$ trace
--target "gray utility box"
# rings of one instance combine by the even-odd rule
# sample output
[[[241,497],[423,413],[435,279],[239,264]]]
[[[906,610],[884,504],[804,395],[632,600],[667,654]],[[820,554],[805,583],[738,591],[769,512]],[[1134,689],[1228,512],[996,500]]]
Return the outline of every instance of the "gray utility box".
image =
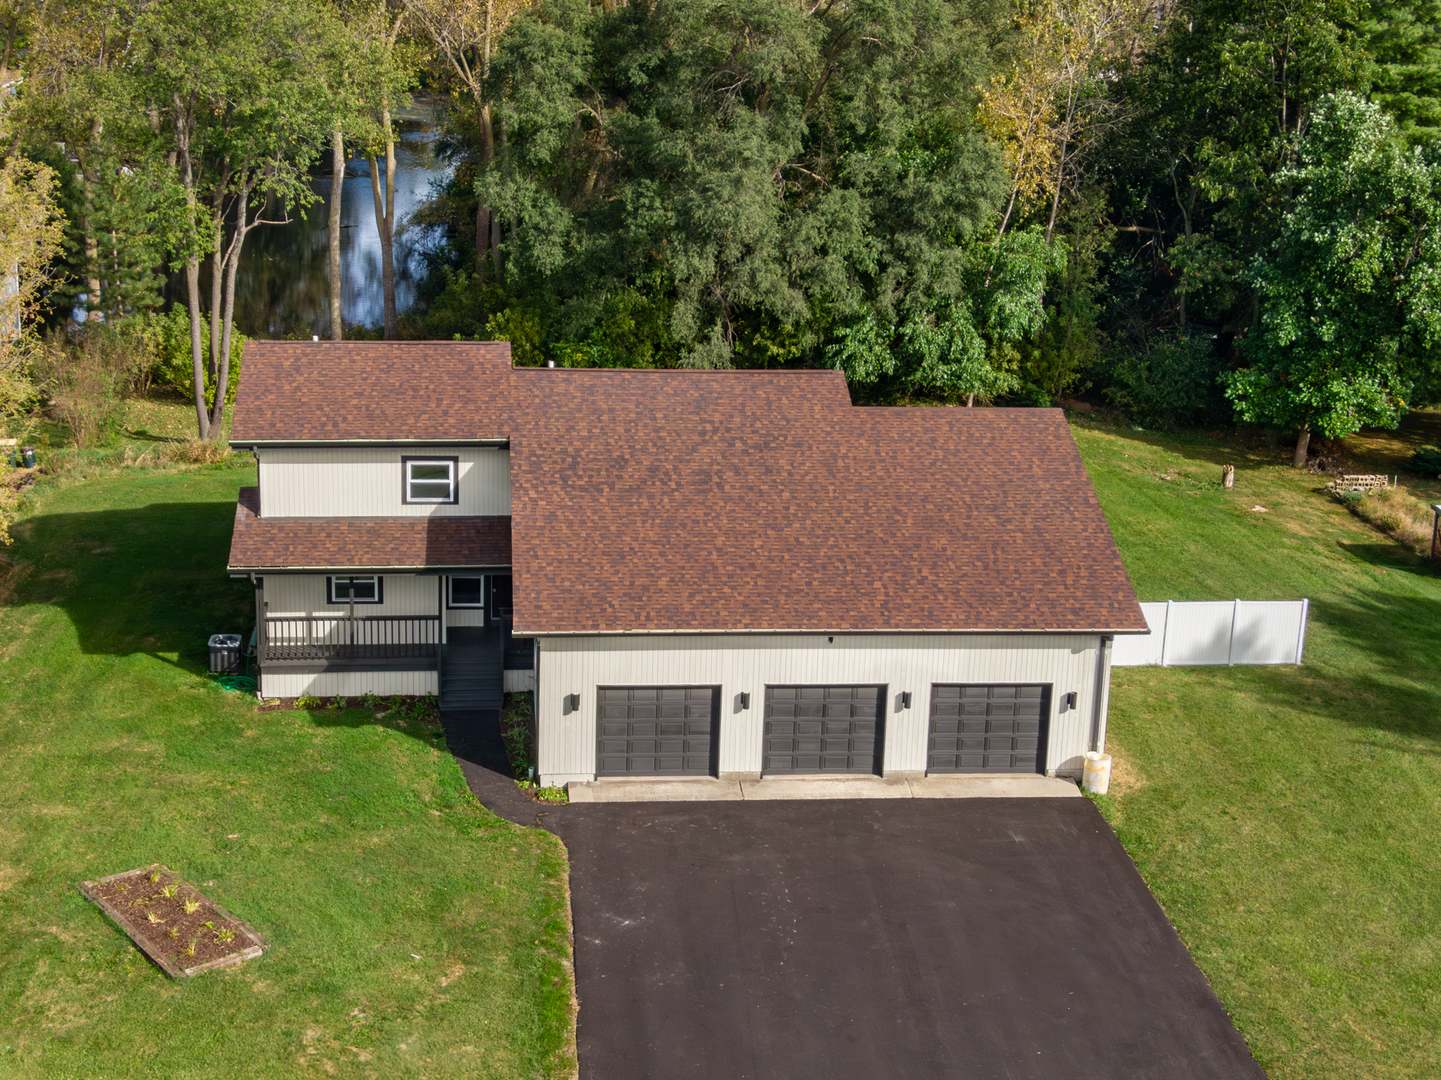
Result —
[[[216,634],[209,638],[209,672],[214,673],[231,673],[239,670],[241,663],[241,636],[233,634]]]

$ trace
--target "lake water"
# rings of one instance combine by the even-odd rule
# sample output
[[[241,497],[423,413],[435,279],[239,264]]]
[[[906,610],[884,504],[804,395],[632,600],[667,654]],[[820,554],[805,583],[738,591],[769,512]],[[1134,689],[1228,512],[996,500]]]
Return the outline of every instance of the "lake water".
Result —
[[[237,274],[235,324],[239,331],[250,336],[295,336],[305,334],[329,335],[328,217],[332,178],[326,176],[313,179],[311,188],[321,198],[308,209],[306,218],[283,225],[260,226],[249,235]],[[433,153],[434,132],[423,113],[420,119],[404,120],[396,149],[395,216],[397,234],[394,249],[397,310],[402,312],[414,302],[417,284],[428,270],[423,253],[437,242],[434,230],[404,231],[403,226],[415,208],[431,196],[432,185],[448,178],[450,166]],[[384,320],[380,244],[366,159],[352,158],[342,183],[341,286],[342,317],[346,325],[380,326]],[[379,161],[383,181],[384,163]]]

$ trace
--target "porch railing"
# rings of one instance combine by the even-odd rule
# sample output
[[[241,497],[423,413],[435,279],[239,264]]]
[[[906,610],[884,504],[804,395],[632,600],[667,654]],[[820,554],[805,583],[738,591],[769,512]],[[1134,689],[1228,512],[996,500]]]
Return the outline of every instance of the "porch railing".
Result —
[[[257,640],[258,659],[262,662],[349,660],[437,659],[440,639],[440,621],[438,616],[368,616],[352,618],[345,614],[321,614],[302,616],[266,616],[261,623],[262,631]]]

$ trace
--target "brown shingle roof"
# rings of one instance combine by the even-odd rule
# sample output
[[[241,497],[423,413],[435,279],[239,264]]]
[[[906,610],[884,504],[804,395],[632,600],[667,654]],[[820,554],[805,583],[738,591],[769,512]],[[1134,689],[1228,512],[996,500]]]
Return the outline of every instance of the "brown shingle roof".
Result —
[[[486,519],[485,534],[463,534],[462,518],[259,520],[238,510],[232,567],[513,565],[516,633],[573,633],[644,631],[1144,631],[1146,623],[1063,416],[1057,409],[853,408],[839,372],[723,372],[513,369],[468,343],[257,343],[248,347],[233,441],[312,439],[463,439],[510,437],[513,518]],[[515,555],[498,533],[507,521]]]
[[[527,408],[511,445],[516,632],[717,631],[1144,630],[1143,616],[1062,414],[1058,410],[841,408],[804,392],[806,380],[782,373],[768,386],[682,380],[671,386],[625,372],[516,372],[543,407]]]
[[[231,571],[291,569],[387,569],[437,567],[505,567],[511,563],[510,517],[258,518],[258,488],[243,488],[238,501],[229,561]]]
[[[231,434],[232,443],[323,440],[472,440],[505,437],[509,427],[510,345],[504,342],[322,342],[251,341],[245,344]]]

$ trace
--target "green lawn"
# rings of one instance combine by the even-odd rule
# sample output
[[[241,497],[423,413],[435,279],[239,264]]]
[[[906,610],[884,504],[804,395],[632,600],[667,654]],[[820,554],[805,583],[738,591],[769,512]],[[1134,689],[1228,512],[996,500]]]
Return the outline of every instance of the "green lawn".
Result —
[[[506,825],[474,804],[435,730],[355,712],[266,712],[213,688],[203,672],[205,636],[249,627],[249,591],[221,574],[237,487],[254,479],[246,467],[126,471],[35,495],[11,553],[22,566],[0,613],[0,987],[0,1073],[17,1076],[451,1075],[513,1077],[564,1075],[573,1067],[563,851],[551,836]],[[1113,794],[1098,800],[1262,1063],[1276,1079],[1430,1076],[1441,1053],[1441,847],[1435,839],[1441,795],[1441,576],[1316,492],[1320,481],[1284,466],[1286,454],[1078,425],[1077,438],[1142,599],[1311,598],[1311,620],[1304,668],[1117,669],[1109,735],[1119,765]],[[74,883],[155,861],[166,862],[270,938],[274,951],[239,968],[172,984],[75,892]],[[1219,486],[1224,462],[1239,466],[1235,492]]]
[[[363,712],[261,712],[250,698],[218,691],[203,671],[208,633],[250,629],[250,589],[223,576],[237,487],[254,482],[253,468],[208,467],[186,471],[135,469],[35,494],[9,555],[20,563],[0,613],[0,1074],[21,1077],[451,1076],[484,1077],[567,1076],[574,1067],[564,851],[553,836],[507,824],[477,806],[435,728]],[[158,861],[170,865],[271,940],[272,952],[237,968],[172,983],[75,890],[75,883]]]
[[[1118,781],[1101,806],[1261,1062],[1276,1080],[1432,1076],[1441,1061],[1441,707],[1441,575],[1316,491],[1324,480],[1283,465],[1289,451],[1245,451],[1203,438],[1169,441],[1144,434],[1076,426],[1077,439],[1141,600],[1311,598],[1304,667],[1115,670],[1108,747],[1117,755]],[[1220,487],[1221,464],[1238,466],[1235,492]]]

